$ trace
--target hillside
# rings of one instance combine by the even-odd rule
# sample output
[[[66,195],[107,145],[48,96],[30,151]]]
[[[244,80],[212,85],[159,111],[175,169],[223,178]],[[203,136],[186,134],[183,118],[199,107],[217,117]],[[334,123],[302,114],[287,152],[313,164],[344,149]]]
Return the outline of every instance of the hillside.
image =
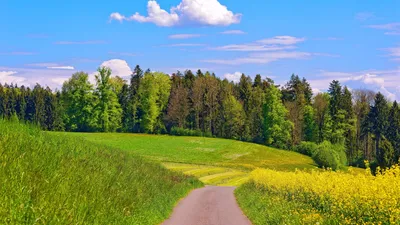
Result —
[[[168,217],[177,201],[185,196],[193,189],[202,186],[196,179],[167,170],[158,163],[150,162],[128,152],[87,142],[79,138],[72,138],[61,135],[45,133],[34,127],[7,122],[0,119],[0,224],[158,224]]]
[[[157,135],[131,134],[105,133],[56,133],[62,135],[66,135],[74,137],[79,136],[91,142],[116,148],[130,152],[164,164],[167,168],[183,172],[197,177],[206,184],[223,185],[238,185],[246,181],[249,173],[256,168],[264,168],[282,171],[293,171],[296,169],[309,169],[317,167],[311,158],[294,152],[280,150],[261,145],[256,144],[225,139],[197,137],[184,137]]]

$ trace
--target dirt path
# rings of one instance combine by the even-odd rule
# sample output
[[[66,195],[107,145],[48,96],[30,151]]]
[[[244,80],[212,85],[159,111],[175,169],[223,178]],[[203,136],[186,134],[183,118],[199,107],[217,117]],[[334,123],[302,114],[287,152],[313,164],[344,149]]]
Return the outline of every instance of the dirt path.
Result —
[[[209,186],[192,191],[186,198],[182,200],[174,210],[173,214],[170,219],[166,220],[162,225],[251,225],[251,223],[241,211],[236,202],[234,195],[234,187],[224,187]]]

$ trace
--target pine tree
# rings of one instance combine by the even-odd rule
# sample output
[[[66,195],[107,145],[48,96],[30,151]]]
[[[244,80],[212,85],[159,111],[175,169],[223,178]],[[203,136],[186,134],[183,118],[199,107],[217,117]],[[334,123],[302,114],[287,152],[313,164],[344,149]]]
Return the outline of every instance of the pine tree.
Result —
[[[385,138],[384,135],[386,132],[389,124],[387,119],[389,114],[389,109],[387,101],[385,97],[379,91],[375,97],[374,104],[371,108],[368,116],[369,120],[370,128],[371,132],[375,135],[375,142],[376,148],[375,146],[377,160],[380,166],[384,166],[383,156],[385,155],[383,151],[386,150],[380,147],[383,146],[388,146],[386,143],[381,145],[381,140]]]
[[[129,103],[128,110],[131,112],[128,114],[130,118],[126,119],[129,123],[127,126],[128,127],[128,131],[133,132],[140,132],[140,121],[142,116],[142,112],[140,110],[140,103],[139,88],[144,75],[142,70],[139,65],[137,65],[134,70],[133,74],[131,76],[129,90]]]
[[[397,101],[395,101],[392,106],[389,113],[388,121],[389,125],[387,131],[387,135],[386,133],[387,138],[391,143],[394,149],[394,162],[398,163],[399,162],[400,152],[400,109],[398,105]]]

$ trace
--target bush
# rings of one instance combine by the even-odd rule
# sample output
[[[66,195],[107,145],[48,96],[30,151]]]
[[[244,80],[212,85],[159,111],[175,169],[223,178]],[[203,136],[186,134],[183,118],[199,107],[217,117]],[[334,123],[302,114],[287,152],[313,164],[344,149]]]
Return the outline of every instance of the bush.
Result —
[[[210,132],[203,132],[199,130],[194,130],[182,128],[176,127],[172,127],[170,133],[170,135],[179,136],[191,136],[208,137],[213,137],[212,133]]]
[[[299,145],[294,147],[294,151],[295,151],[302,154],[307,155],[312,157],[317,151],[318,145],[316,143],[312,142],[301,142]]]
[[[332,168],[334,171],[343,167],[347,164],[347,159],[344,147],[338,144],[331,144],[328,140],[318,145],[312,142],[303,142],[299,145],[294,148],[294,151],[310,156],[316,162],[319,167],[328,168]]]
[[[344,151],[344,147],[340,145],[334,145],[332,144],[328,141],[324,141],[323,143],[319,144],[316,152],[312,157],[319,167],[330,168],[334,170],[340,169],[344,167],[347,163],[347,159],[346,155]]]

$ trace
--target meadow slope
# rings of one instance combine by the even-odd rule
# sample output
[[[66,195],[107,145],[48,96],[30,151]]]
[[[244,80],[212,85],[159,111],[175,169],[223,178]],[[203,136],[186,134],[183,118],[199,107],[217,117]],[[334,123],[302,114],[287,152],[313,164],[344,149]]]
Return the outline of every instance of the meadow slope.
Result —
[[[193,189],[204,186],[195,178],[168,170],[158,163],[149,161],[128,152],[87,142],[82,139],[53,133],[45,133],[34,127],[7,122],[0,119],[0,224],[159,224],[169,216],[178,200],[184,197]]]
[[[184,137],[160,135],[132,134],[110,133],[57,133],[64,135],[75,137],[81,137],[91,142],[116,148],[145,157],[152,160],[163,163],[168,169],[180,171],[186,174],[198,177],[203,183],[208,184],[226,186],[237,186],[248,180],[249,172],[257,168],[266,168],[281,171],[293,171],[296,169],[308,169],[317,168],[313,161],[310,157],[293,152],[275,149],[262,145],[225,139],[198,137]]]

